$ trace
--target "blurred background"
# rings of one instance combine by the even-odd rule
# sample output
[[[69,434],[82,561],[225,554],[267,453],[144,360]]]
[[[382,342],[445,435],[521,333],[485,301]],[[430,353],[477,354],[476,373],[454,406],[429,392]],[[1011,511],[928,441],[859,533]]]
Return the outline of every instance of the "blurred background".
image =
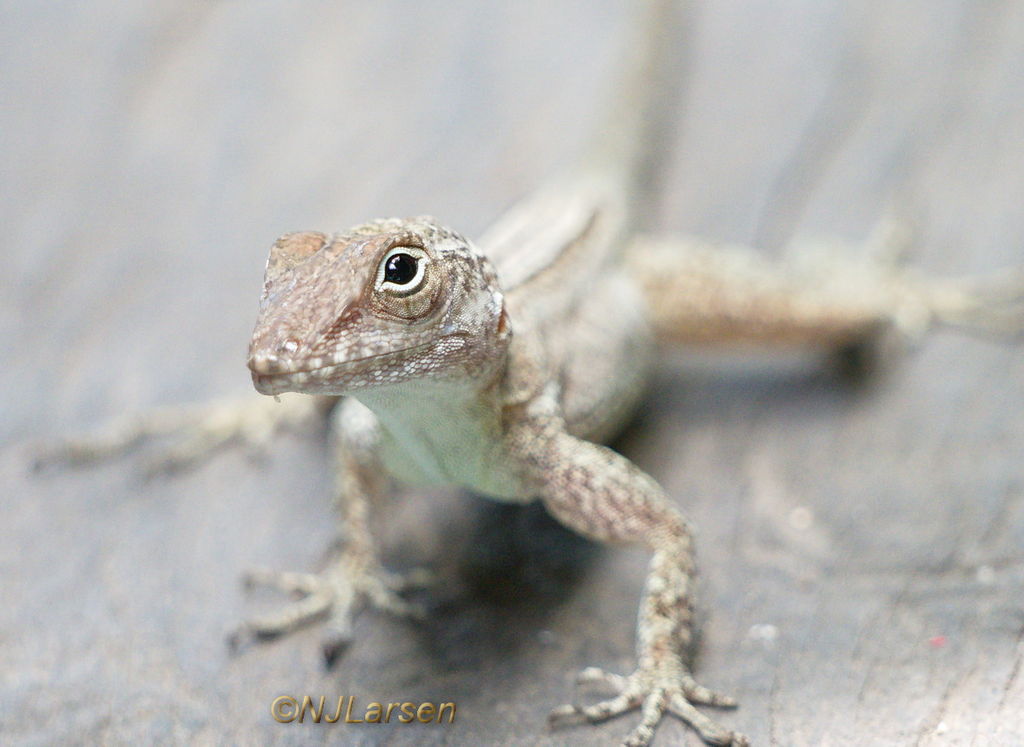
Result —
[[[549,734],[547,709],[571,699],[572,676],[586,664],[631,671],[636,604],[646,563],[643,552],[594,549],[554,527],[537,511],[511,511],[439,491],[399,501],[379,527],[391,566],[431,565],[443,583],[426,596],[432,619],[417,627],[368,613],[357,622],[356,644],[334,673],[321,668],[316,628],[231,658],[222,637],[239,619],[277,603],[275,595],[243,595],[237,577],[248,566],[313,569],[334,537],[324,433],[282,437],[266,464],[229,450],[188,474],[146,481],[133,455],[84,470],[31,473],[29,441],[93,427],[122,412],[243,392],[250,386],[244,361],[268,246],[283,231],[340,229],[373,217],[429,213],[473,237],[514,200],[574,160],[599,117],[629,41],[634,4],[621,0],[562,2],[110,2],[0,3],[0,223],[6,227],[0,288],[0,336],[4,341],[0,439],[0,739],[6,743],[103,742],[485,744],[612,744],[631,729],[636,717]],[[762,744],[1014,744],[1024,741],[1024,611],[1024,348],[943,332],[866,388],[855,389],[816,367],[720,370],[700,358],[665,368],[653,387],[651,404],[618,447],[658,478],[698,526],[704,625],[697,665],[702,683],[735,693],[742,707],[720,718]],[[959,0],[885,2],[692,0],[673,75],[676,114],[661,199],[650,206],[649,229],[752,244],[772,255],[797,236],[834,235],[857,243],[891,208],[917,227],[914,262],[937,274],[986,272],[1024,263],[1024,4]],[[287,693],[457,702],[455,726],[301,726],[274,723],[269,701]],[[658,730],[664,745],[694,740],[678,722]]]

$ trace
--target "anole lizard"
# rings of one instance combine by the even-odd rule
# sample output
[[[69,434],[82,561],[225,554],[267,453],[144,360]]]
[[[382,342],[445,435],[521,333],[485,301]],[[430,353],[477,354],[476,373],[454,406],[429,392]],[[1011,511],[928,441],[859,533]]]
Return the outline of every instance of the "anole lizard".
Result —
[[[691,528],[654,479],[600,443],[615,434],[639,399],[659,343],[720,342],[788,343],[834,349],[864,343],[891,326],[915,337],[938,321],[990,327],[1019,323],[1020,278],[977,292],[960,282],[936,282],[891,264],[824,255],[815,262],[769,263],[750,250],[636,235],[633,215],[653,94],[648,79],[669,50],[661,15],[669,4],[652,4],[648,35],[612,119],[583,167],[516,206],[475,243],[430,218],[377,220],[337,234],[299,233],[282,236],[272,247],[248,363],[256,389],[267,396],[294,391],[333,399],[291,398],[196,412],[184,418],[167,412],[143,422],[127,421],[101,445],[78,445],[81,456],[97,456],[150,433],[188,428],[199,434],[175,456],[185,460],[234,435],[264,441],[278,426],[307,417],[323,403],[344,396],[331,415],[337,448],[338,504],[347,544],[325,573],[258,574],[254,579],[304,596],[279,614],[242,625],[235,637],[279,635],[319,617],[328,617],[325,654],[331,662],[350,636],[352,616],[366,604],[409,616],[419,612],[398,593],[417,578],[400,578],[381,567],[368,526],[369,505],[388,491],[387,475],[409,483],[456,485],[504,502],[540,500],[558,521],[593,540],[641,544],[653,553],[639,611],[636,671],[626,676],[586,668],[580,681],[604,683],[618,694],[587,707],[562,706],[552,711],[552,722],[599,721],[640,708],[642,718],[625,743],[647,745],[664,713],[678,715],[711,744],[745,744],[746,738],[712,721],[697,706],[734,706],[734,700],[697,684],[682,656],[692,635],[694,564]]]

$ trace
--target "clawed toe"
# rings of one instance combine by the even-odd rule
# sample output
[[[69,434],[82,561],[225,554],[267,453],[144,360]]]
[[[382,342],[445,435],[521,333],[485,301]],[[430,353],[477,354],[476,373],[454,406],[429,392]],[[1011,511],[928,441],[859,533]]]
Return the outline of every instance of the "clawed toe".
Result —
[[[406,600],[394,593],[386,590],[376,590],[369,593],[370,600],[374,606],[395,616],[407,618],[417,621],[421,621],[427,618],[426,610],[422,605]]]
[[[671,697],[668,703],[668,711],[692,727],[701,737],[706,742],[713,745],[734,745],[738,747],[749,744],[749,740],[743,735],[732,731],[722,726],[695,708],[692,702],[682,695],[676,694]]]
[[[233,651],[240,651],[250,642],[258,640],[268,640],[300,628],[324,616],[331,610],[334,600],[328,593],[317,591],[281,608],[277,612],[253,618],[239,625],[228,637],[229,645]]]
[[[559,726],[585,722],[594,723],[599,723],[634,709],[639,705],[640,698],[621,693],[620,694],[598,703],[586,706],[568,705],[561,706],[553,710],[549,715],[549,723],[553,726]]]
[[[588,667],[580,672],[576,680],[577,686],[590,688],[595,686],[600,687],[613,692],[622,692],[626,687],[626,678],[620,675],[608,672],[598,667]]]
[[[321,648],[324,661],[324,665],[327,670],[332,669],[351,644],[353,640],[350,627],[349,630],[331,630],[325,635],[321,644]]]
[[[422,589],[435,585],[437,578],[435,573],[425,568],[416,568],[400,573],[382,571],[381,578],[389,590],[399,593]]]
[[[250,590],[260,586],[274,588],[286,593],[305,596],[313,593],[322,585],[319,578],[314,574],[271,570],[265,569],[253,569],[244,573],[242,577],[243,584],[246,589]]]
[[[699,684],[691,677],[687,675],[683,679],[681,686],[684,699],[691,703],[721,708],[737,708],[737,702],[733,697],[714,691]]]

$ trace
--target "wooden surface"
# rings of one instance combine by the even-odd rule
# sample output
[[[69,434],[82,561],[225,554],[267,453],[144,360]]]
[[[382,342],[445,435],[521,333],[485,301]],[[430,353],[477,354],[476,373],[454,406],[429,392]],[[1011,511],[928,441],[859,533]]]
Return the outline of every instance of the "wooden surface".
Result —
[[[285,230],[342,228],[373,216],[431,213],[472,236],[518,196],[571,160],[596,115],[626,37],[630,2],[554,3],[109,2],[6,3],[0,10],[4,253],[0,311],[4,392],[0,430],[0,742],[9,744],[177,742],[259,744],[614,744],[636,717],[551,734],[545,728],[547,709],[571,697],[571,678],[581,666],[632,667],[635,609],[646,559],[639,551],[596,549],[557,528],[537,510],[518,511],[436,491],[400,499],[380,527],[391,566],[430,565],[441,574],[429,622],[416,627],[368,613],[358,620],[356,643],[335,673],[322,671],[315,628],[231,659],[222,634],[245,615],[275,606],[275,594],[244,595],[237,578],[246,567],[312,568],[333,537],[324,433],[282,437],[265,465],[230,450],[193,472],[169,479],[140,480],[146,452],[86,470],[31,475],[26,440],[92,427],[117,413],[243,391],[249,384],[243,362],[268,245]],[[738,366],[700,356],[667,365],[621,449],[659,479],[700,528],[703,634],[696,665],[702,682],[735,693],[743,706],[720,718],[765,745],[1024,744],[1024,349],[942,332],[865,387],[851,387],[815,365]],[[933,272],[982,272],[1024,262],[1024,3],[951,1],[863,2],[709,0],[697,3],[677,77],[690,68],[662,202],[653,209],[653,227],[757,244],[774,253],[795,235],[830,233],[859,241],[890,205],[920,229],[914,261]],[[455,726],[277,725],[268,712],[273,696],[306,694],[457,702]],[[679,722],[663,724],[660,744],[693,742]]]

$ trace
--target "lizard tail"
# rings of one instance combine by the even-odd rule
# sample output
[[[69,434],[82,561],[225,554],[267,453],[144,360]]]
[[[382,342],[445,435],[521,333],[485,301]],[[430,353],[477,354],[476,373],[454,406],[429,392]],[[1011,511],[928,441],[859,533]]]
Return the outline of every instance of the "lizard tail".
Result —
[[[494,264],[504,289],[509,292],[531,283],[536,295],[556,263],[574,264],[578,255],[585,252],[588,267],[599,269],[623,252],[625,241],[648,216],[667,147],[679,86],[681,50],[682,9],[680,0],[645,0],[640,21],[627,49],[628,55],[604,121],[591,137],[576,168],[560,176],[507,211],[480,238],[479,245]],[[591,277],[577,277],[575,290],[567,289],[564,275],[558,275],[559,295],[569,300],[590,287]]]
[[[592,136],[584,155],[584,165],[612,178],[629,198],[628,211],[634,222],[643,223],[658,194],[668,159],[664,156],[670,149],[673,129],[685,88],[687,38],[689,9],[685,0],[647,0],[639,4],[643,11],[625,50],[626,58],[602,123]]]

